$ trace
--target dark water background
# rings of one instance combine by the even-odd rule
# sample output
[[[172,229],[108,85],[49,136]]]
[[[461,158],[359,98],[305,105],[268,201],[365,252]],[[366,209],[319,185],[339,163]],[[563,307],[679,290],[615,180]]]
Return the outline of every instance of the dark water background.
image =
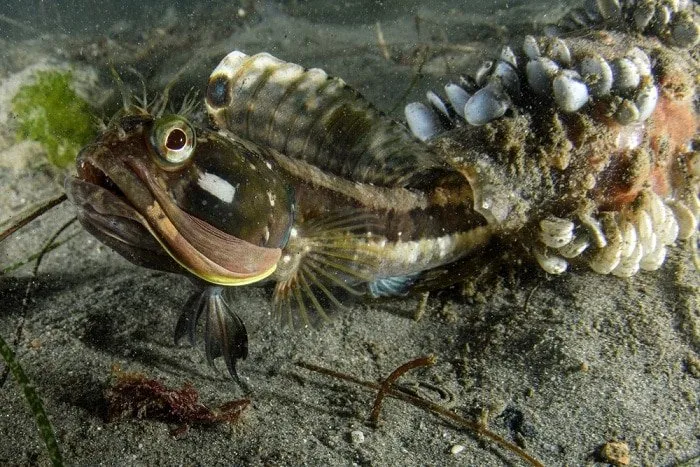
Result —
[[[117,34],[124,31],[161,24],[171,18],[177,18],[181,21],[203,15],[211,16],[212,20],[224,22],[226,18],[217,17],[216,12],[236,4],[228,0],[213,0],[205,2],[189,1],[176,2],[160,0],[155,1],[129,0],[102,1],[98,0],[63,0],[59,1],[43,0],[3,0],[0,12],[0,39],[26,39],[52,33],[75,35]],[[462,11],[483,14],[494,13],[530,3],[560,5],[570,3],[556,0],[539,0],[535,2],[524,0],[459,1],[455,0],[357,0],[336,1],[320,0],[288,0],[266,1],[244,0],[238,2],[242,10],[246,12],[265,10],[269,12],[276,9],[305,17],[315,22],[333,24],[367,23],[415,14],[422,8],[449,15],[451,10],[458,9]]]

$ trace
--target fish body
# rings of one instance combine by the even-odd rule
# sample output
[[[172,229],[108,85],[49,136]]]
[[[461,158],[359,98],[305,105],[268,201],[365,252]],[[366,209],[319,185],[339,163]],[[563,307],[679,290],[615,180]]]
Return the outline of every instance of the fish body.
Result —
[[[280,138],[281,128],[264,127],[267,107],[261,107],[262,117],[251,110],[239,115],[230,101],[210,110],[215,128],[198,128],[181,114],[164,114],[131,104],[115,117],[97,140],[82,150],[77,161],[77,176],[68,178],[66,187],[84,226],[98,238],[136,264],[184,274],[206,287],[189,303],[177,327],[176,336],[195,338],[195,328],[201,316],[205,316],[205,343],[209,359],[223,355],[233,375],[236,360],[247,355],[247,337],[244,324],[227,305],[222,294],[224,287],[273,282],[275,308],[286,321],[308,325],[343,303],[346,296],[385,296],[405,294],[420,278],[422,272],[453,263],[487,245],[492,235],[486,219],[473,210],[469,182],[430,148],[415,140],[404,127],[381,114],[338,79],[294,65],[301,86],[324,78],[325,90],[296,91],[287,96],[291,109],[285,111],[279,101],[270,123],[302,114],[308,121],[283,123],[299,127]],[[206,104],[213,104],[222,88],[222,66],[242,53],[229,54],[210,81]],[[243,65],[289,68],[288,64],[264,54],[244,58]],[[216,118],[240,119],[254,135]],[[283,89],[290,83],[259,83],[247,77],[258,89],[273,85]],[[247,97],[247,107],[260,105],[255,95]],[[263,89],[262,97],[280,91]],[[319,97],[335,104],[316,102]],[[267,137],[280,139],[274,145]],[[232,89],[235,81],[226,77]]]
[[[247,356],[247,334],[243,323],[223,298],[224,287],[274,282],[274,306],[286,322],[308,324],[331,308],[343,306],[345,296],[389,296],[457,282],[495,243],[530,255],[547,273],[562,274],[572,264],[623,277],[662,266],[667,248],[679,239],[695,244],[700,216],[697,95],[698,62],[688,45],[697,43],[688,27],[698,25],[693,12],[680,5],[676,21],[685,27],[645,37],[615,30],[566,38],[528,36],[517,54],[506,46],[498,59],[484,64],[474,78],[465,77],[445,87],[446,99],[429,92],[428,105],[413,103],[405,108],[409,129],[382,114],[340,79],[263,54],[249,56],[237,50],[225,57],[210,77],[204,100],[212,126],[198,128],[184,114],[166,114],[158,107],[126,105],[97,140],[78,155],[78,174],[66,182],[84,227],[136,264],[187,275],[205,288],[188,302],[176,328],[176,340],[187,335],[194,344],[198,320],[205,317],[204,340],[208,360],[222,356],[235,377],[237,360]],[[613,14],[599,1],[587,16]],[[627,5],[621,22],[637,11]]]

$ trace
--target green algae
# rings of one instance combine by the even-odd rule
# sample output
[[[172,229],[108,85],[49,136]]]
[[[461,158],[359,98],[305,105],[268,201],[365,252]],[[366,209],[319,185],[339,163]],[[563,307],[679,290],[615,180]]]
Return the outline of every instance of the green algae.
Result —
[[[72,86],[73,80],[72,72],[64,71],[38,71],[35,82],[22,86],[12,101],[12,110],[18,122],[18,139],[38,141],[44,147],[49,162],[59,168],[64,168],[72,164],[79,150],[93,139],[96,133],[95,117],[89,104],[76,93]]]

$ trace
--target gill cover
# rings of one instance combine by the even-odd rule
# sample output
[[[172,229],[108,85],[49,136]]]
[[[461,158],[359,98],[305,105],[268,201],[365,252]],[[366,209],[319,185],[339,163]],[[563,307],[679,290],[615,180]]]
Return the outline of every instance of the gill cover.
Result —
[[[265,160],[265,152],[256,146],[242,142],[229,135],[197,130],[181,116],[171,115],[154,121],[147,137],[151,164],[136,164],[136,170],[156,199],[143,213],[151,231],[171,256],[191,273],[209,282],[224,285],[244,285],[261,280],[273,273],[292,225],[293,191],[274,169],[273,162]]]

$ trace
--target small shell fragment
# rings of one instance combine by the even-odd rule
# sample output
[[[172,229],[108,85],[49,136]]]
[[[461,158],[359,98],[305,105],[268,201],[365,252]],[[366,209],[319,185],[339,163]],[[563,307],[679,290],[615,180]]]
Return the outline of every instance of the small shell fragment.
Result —
[[[569,67],[572,59],[570,50],[566,44],[563,40],[557,37],[553,39],[549,47],[548,54],[549,58],[550,58],[564,67]]]
[[[489,60],[482,63],[482,64],[477,71],[475,75],[475,79],[478,86],[483,86],[487,83],[488,79],[493,71],[495,66],[494,61]]]
[[[640,119],[640,112],[635,103],[628,99],[623,99],[619,105],[615,113],[615,118],[619,123],[623,125],[627,125],[637,121]]]
[[[501,51],[500,58],[503,61],[511,65],[512,67],[517,68],[517,59],[512,49],[508,46],[504,46]]]
[[[635,104],[639,111],[639,115],[638,119],[641,121],[648,119],[651,115],[656,107],[658,100],[658,90],[656,86],[653,82],[647,84],[642,86],[638,91],[635,100]]]
[[[426,94],[426,97],[431,106],[438,112],[447,118],[450,118],[450,112],[447,107],[445,103],[437,94],[432,91],[428,91]]]

